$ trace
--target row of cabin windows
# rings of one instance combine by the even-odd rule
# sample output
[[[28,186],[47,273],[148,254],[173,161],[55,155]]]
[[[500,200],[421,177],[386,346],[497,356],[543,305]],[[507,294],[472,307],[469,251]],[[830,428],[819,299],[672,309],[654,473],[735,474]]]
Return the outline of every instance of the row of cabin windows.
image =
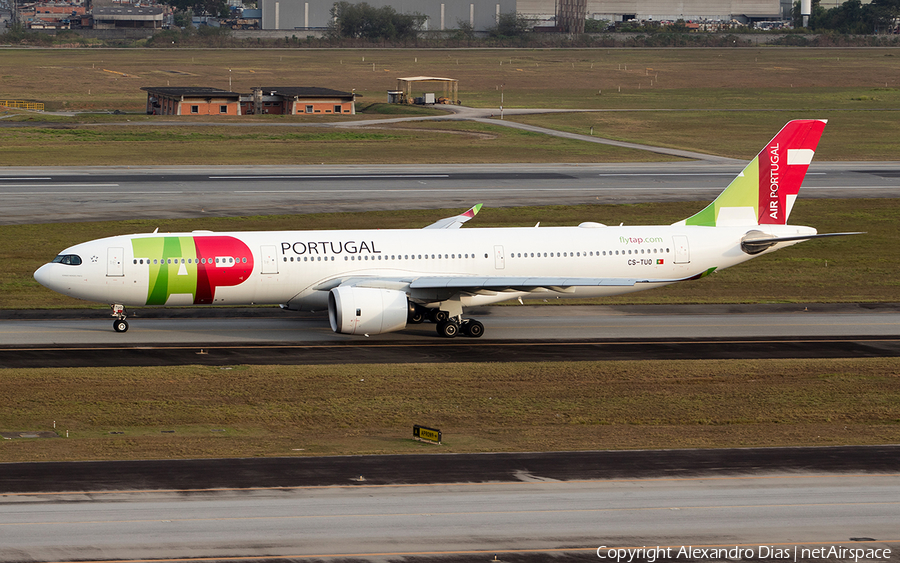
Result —
[[[475,258],[475,253],[470,254],[464,254],[412,255],[371,255],[362,255],[358,256],[354,255],[344,255],[344,261],[367,260],[386,260],[431,259],[464,259]],[[335,261],[335,256],[315,256],[309,257],[303,256],[302,261]],[[284,257],[283,262],[295,262],[295,257]],[[296,261],[300,262],[302,258],[296,257]],[[484,258],[488,258],[487,253]]]
[[[669,248],[662,249],[662,248],[654,249],[627,250],[576,252],[565,252],[535,253],[511,253],[510,258],[549,257],[576,257],[625,255],[650,254],[663,254],[671,252]]]
[[[195,263],[200,264],[227,264],[232,265],[236,263],[247,263],[247,257],[238,258],[234,257],[223,257],[221,258],[203,258],[195,259],[191,258],[159,259],[153,259],[152,264],[189,264]],[[151,264],[151,260],[149,259],[134,259],[133,264]]]
[[[671,249],[652,249],[603,251],[548,253],[511,253],[509,258],[559,257],[604,256],[642,254],[660,254],[669,253]],[[344,256],[344,261],[367,260],[400,260],[417,259],[464,259],[475,258],[475,254],[459,254],[394,255],[386,256],[378,255]],[[223,257],[225,258],[202,258],[198,259],[186,258],[153,259],[152,264],[219,264],[247,263],[247,258]],[[323,256],[303,257],[303,261],[323,261]],[[150,264],[151,259],[134,259],[133,264]],[[295,262],[295,257],[283,257],[284,262]],[[325,256],[324,261],[335,261],[335,256]],[[296,257],[296,262],[300,262],[300,257]],[[484,258],[490,257],[485,253]]]
[[[540,253],[511,253],[509,258],[548,257],[585,257],[642,254],[661,254],[670,253],[670,248],[651,249],[603,251]],[[475,258],[475,254],[474,254],[400,255],[376,255],[344,256],[344,261],[365,260],[395,260],[424,259],[464,259]],[[302,261],[323,261],[323,257],[319,256],[308,257],[303,256]],[[284,257],[283,262],[295,262],[295,257]],[[325,261],[335,261],[335,256],[324,256]],[[296,262],[301,262],[301,257],[296,257]],[[484,258],[489,258],[489,254],[485,254]]]

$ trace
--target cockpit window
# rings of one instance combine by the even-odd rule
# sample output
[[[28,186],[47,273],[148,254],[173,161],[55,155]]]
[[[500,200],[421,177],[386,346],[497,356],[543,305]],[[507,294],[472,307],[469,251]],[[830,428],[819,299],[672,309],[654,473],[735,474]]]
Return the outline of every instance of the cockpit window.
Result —
[[[59,263],[69,265],[82,265],[82,260],[80,256],[72,254],[67,254],[65,255],[58,255],[51,263]]]

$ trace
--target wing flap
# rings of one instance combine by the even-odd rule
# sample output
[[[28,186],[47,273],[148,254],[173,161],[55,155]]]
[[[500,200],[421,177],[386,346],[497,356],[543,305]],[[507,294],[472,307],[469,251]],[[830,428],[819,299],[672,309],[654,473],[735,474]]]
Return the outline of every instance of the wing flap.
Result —
[[[439,277],[422,277],[414,280],[409,284],[409,289],[445,289],[502,291],[507,290],[530,291],[540,288],[557,291],[572,287],[615,286],[629,287],[641,283],[671,283],[690,278],[668,279],[605,278],[547,277],[491,277],[441,276]]]

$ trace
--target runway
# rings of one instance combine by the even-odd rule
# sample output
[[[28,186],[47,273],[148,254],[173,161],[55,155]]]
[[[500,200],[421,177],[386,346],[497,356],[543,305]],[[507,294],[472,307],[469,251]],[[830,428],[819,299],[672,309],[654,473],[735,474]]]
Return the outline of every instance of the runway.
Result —
[[[658,452],[568,452],[545,454],[499,454],[383,456],[254,460],[32,464],[8,465],[11,484],[0,498],[0,561],[146,560],[203,558],[207,560],[442,561],[498,561],[598,560],[598,549],[656,546],[673,549],[661,560],[696,561],[704,558],[678,556],[681,547],[752,549],[742,559],[773,559],[765,549],[795,550],[825,548],[896,550],[900,545],[895,522],[898,504],[897,446]],[[63,475],[62,483],[46,485],[43,475]]]
[[[5,312],[0,315],[0,367],[47,367],[119,365],[240,364],[393,363],[479,361],[546,361],[622,359],[840,357],[900,356],[900,306],[889,304],[868,305],[676,306],[499,306],[470,310],[470,317],[480,319],[488,327],[483,338],[439,339],[430,323],[411,325],[404,331],[366,337],[333,333],[325,316],[274,309],[140,309],[130,319],[132,328],[126,333],[113,333],[110,320],[103,311],[37,312]]]
[[[5,202],[0,212],[0,225],[52,222],[146,218],[161,219],[397,209],[467,208],[482,201],[488,208],[533,205],[640,203],[650,201],[709,201],[715,198],[742,169],[742,164],[674,163],[442,165],[367,165],[186,167],[89,167],[41,168],[10,167],[0,170],[0,197]],[[900,197],[900,163],[893,162],[812,163],[800,197],[805,198]],[[616,217],[598,217],[597,221],[615,221]]]

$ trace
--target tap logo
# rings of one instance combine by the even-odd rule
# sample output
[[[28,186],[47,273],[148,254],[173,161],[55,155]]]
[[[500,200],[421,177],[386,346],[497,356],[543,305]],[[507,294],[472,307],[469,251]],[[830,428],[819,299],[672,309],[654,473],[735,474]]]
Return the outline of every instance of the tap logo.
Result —
[[[252,274],[254,262],[252,253],[245,243],[233,237],[227,236],[164,236],[132,239],[135,260],[149,268],[149,283],[146,305],[165,305],[172,295],[191,295],[193,304],[213,304],[217,287],[240,285]]]

